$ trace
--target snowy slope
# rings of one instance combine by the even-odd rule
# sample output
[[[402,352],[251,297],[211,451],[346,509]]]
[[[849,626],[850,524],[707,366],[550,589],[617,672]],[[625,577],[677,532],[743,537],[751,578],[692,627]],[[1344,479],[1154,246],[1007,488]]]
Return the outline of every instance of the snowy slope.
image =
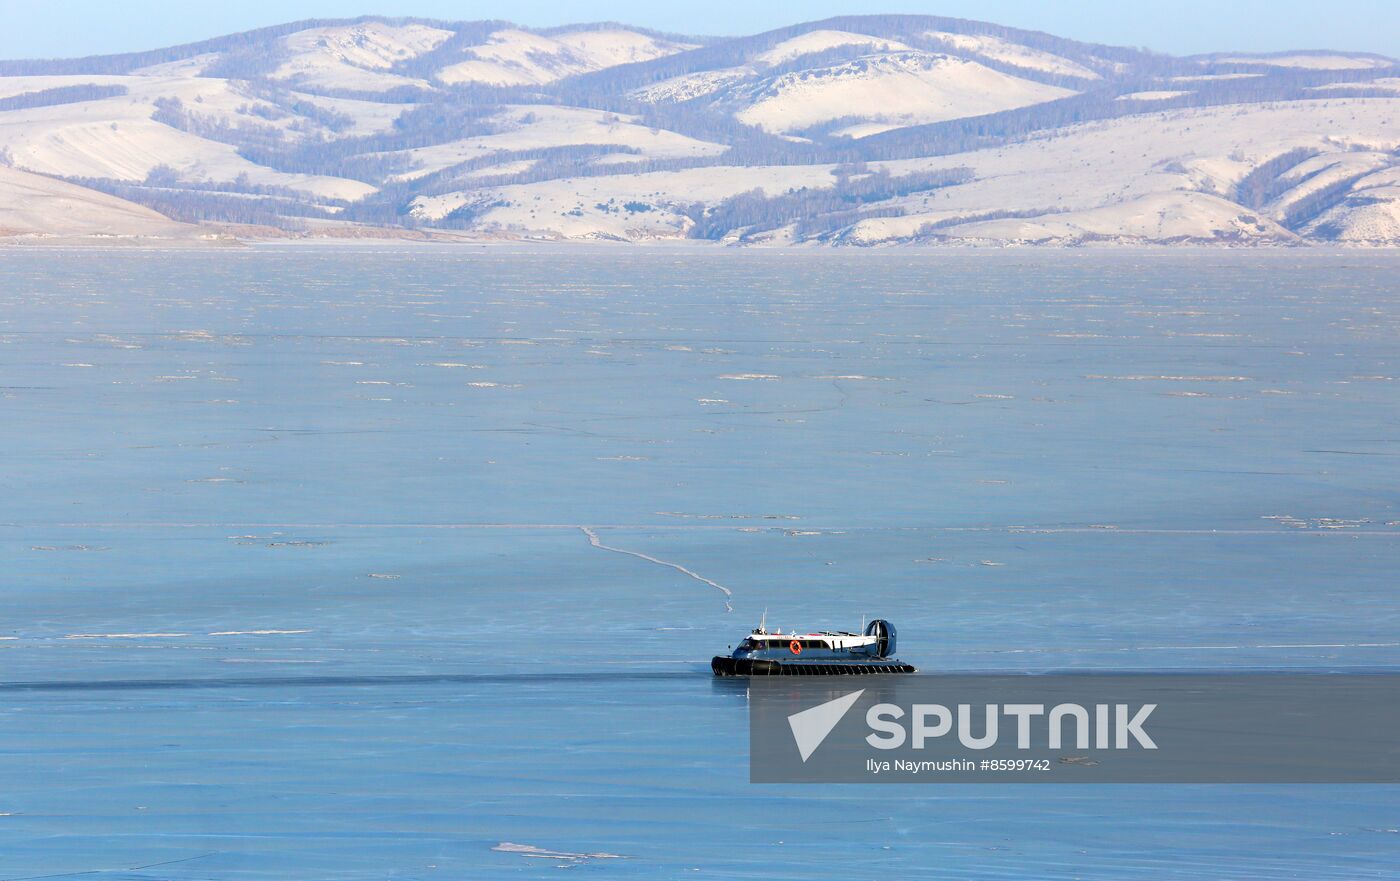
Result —
[[[676,42],[621,28],[586,29],[555,35],[554,39],[588,64],[590,70],[599,70],[614,66],[651,60],[694,48],[694,44]]]
[[[427,87],[426,81],[391,73],[390,68],[430,50],[452,36],[451,31],[414,24],[398,26],[374,22],[350,26],[315,28],[295,33],[284,38],[283,43],[290,56],[272,75],[273,79],[290,81],[296,84],[362,91],[383,91],[402,86]]]
[[[614,23],[535,30],[502,22],[449,22],[378,18],[302,23],[126,56],[56,61],[0,62],[0,168],[0,199],[41,186],[35,174],[114,192],[132,203],[68,189],[63,193],[137,230],[154,221],[135,202],[210,222],[303,230],[435,226],[501,237],[648,239],[699,236],[733,242],[796,245],[1181,243],[1400,245],[1400,64],[1381,56],[1337,51],[1174,58],[975,22],[905,15],[850,16],[733,38],[672,37]],[[27,214],[30,226],[58,214]]]
[[[1396,163],[1397,157],[1387,153],[1362,150],[1352,150],[1345,152],[1326,152],[1298,164],[1279,176],[1278,185],[1289,187],[1264,207],[1269,216],[1282,222],[1306,200],[1331,187],[1376,171],[1387,169]]]
[[[436,80],[450,84],[476,83],[505,86],[549,83],[565,77],[601,70],[613,66],[651,60],[693,47],[624,29],[583,30],[552,36],[547,36],[514,29],[493,32],[484,44],[466,49],[466,59],[443,68],[436,73]]]
[[[1101,78],[1099,74],[1071,60],[987,34],[959,34],[940,31],[930,31],[925,34],[954,51],[970,52],[1017,67],[1053,74],[1093,80]]]
[[[750,68],[739,67],[685,74],[670,78],[654,84],[634,90],[628,94],[632,99],[651,104],[677,103],[715,94],[726,87],[755,76],[756,71]]]
[[[1363,177],[1355,183],[1348,197],[1310,222],[1301,230],[1304,234],[1349,245],[1393,246],[1400,241],[1400,165],[1393,165]]]
[[[868,245],[917,239],[926,225],[935,224],[938,237],[972,242],[1067,243],[1103,239],[1126,242],[1293,243],[1298,238],[1267,215],[1228,201],[1229,190],[1255,166],[1300,145],[1324,150],[1335,158],[1367,155],[1351,148],[1400,148],[1400,133],[1392,125],[1397,103],[1382,99],[1346,99],[1244,108],[1237,106],[1150,114],[1079,126],[1009,147],[939,157],[879,163],[895,174],[965,166],[975,173],[970,183],[896,200],[909,214],[859,221],[840,241]],[[624,176],[576,178],[445,194],[416,201],[414,214],[432,221],[466,204],[505,202],[482,215],[481,227],[562,238],[680,236],[687,226],[680,209],[696,200],[711,204],[755,188],[774,194],[801,188],[829,188],[834,184],[833,165],[742,167],[725,166]],[[643,202],[652,210],[630,214],[599,209],[610,200]],[[1394,199],[1395,180],[1375,179],[1374,194]],[[1031,215],[983,222],[987,213],[1008,211]],[[1364,219],[1385,213],[1362,205]]]
[[[778,42],[770,48],[756,54],[742,65],[683,74],[633,90],[630,94],[634,99],[648,103],[681,102],[716,93],[723,88],[745,80],[757,80],[766,69],[785,64],[809,55],[843,48],[872,53],[904,52],[911,51],[910,47],[900,42],[864,34],[828,29],[815,29]]]
[[[19,94],[92,82],[125,85],[128,94],[104,99],[0,112],[0,146],[16,168],[57,176],[141,181],[157,166],[169,166],[192,181],[231,181],[243,174],[253,183],[293,188],[319,197],[355,199],[374,191],[373,185],[326,176],[286,173],[262,166],[242,157],[234,146],[204,138],[151,119],[159,98],[176,98],[205,117],[236,118],[259,103],[225,80],[212,78],[71,76],[10,78],[0,94]],[[274,128],[278,121],[257,120]]]
[[[1175,191],[1147,195],[1095,208],[1022,219],[1001,219],[954,225],[937,231],[941,237],[973,243],[980,242],[1019,244],[1066,244],[1100,240],[1111,240],[1124,243],[1289,242],[1297,239],[1289,231],[1222,198],[1201,193]]]
[[[687,225],[673,207],[694,201],[713,202],[756,189],[775,194],[801,187],[830,187],[833,181],[830,166],[743,167],[720,166],[669,172],[655,172],[614,177],[586,177],[452,193],[415,200],[414,215],[427,220],[440,219],[456,209],[474,202],[498,204],[481,217],[480,227],[561,238],[674,238],[683,235]],[[620,206],[630,202],[649,206],[645,212],[628,211]]]
[[[724,145],[706,142],[668,131],[653,129],[637,124],[636,118],[587,109],[541,105],[509,106],[490,119],[504,130],[494,133],[401,152],[414,165],[414,169],[398,177],[411,180],[465,161],[507,151],[521,151],[568,145],[615,145],[638,150],[637,154],[618,154],[619,161],[714,156],[727,150]]]
[[[1329,83],[1310,87],[1312,91],[1323,93],[1327,92],[1360,88],[1372,89],[1400,94],[1400,77],[1379,77],[1379,78],[1345,82]]]
[[[1190,192],[1226,198],[1236,184],[1258,165],[1298,147],[1318,149],[1335,161],[1366,151],[1388,153],[1400,146],[1400,132],[1393,123],[1400,103],[1385,99],[1337,99],[1244,107],[1239,105],[1144,114],[1107,122],[1082,124],[1012,145],[926,160],[904,160],[887,164],[895,171],[962,166],[973,170],[975,180],[940,192],[903,199],[906,216],[860,221],[849,240],[865,244],[912,239],[925,224],[948,225],[965,218],[969,223],[992,212],[1017,212],[1038,217],[1094,210],[1163,193]],[[1237,212],[1271,222],[1269,214],[1236,206]],[[1199,239],[1213,238],[1212,228],[1202,226]]]
[[[976,62],[947,55],[919,52],[899,52],[868,56],[826,68],[784,74],[756,89],[746,107],[735,115],[740,121],[774,132],[793,132],[836,119],[852,118],[904,126],[979,115],[1049,101],[1074,92],[998,72]]]
[[[911,47],[899,42],[883,38],[840,30],[816,29],[780,42],[771,48],[755,56],[752,63],[759,67],[767,67],[779,65],[805,55],[817,53],[837,48],[854,47],[870,53],[885,52],[910,51]]]
[[[1191,94],[1191,91],[1175,90],[1149,90],[1129,93],[1118,96],[1116,100],[1132,100],[1141,101],[1164,100],[1175,98]]]
[[[1213,56],[1212,61],[1235,64],[1250,64],[1299,69],[1320,70],[1361,70],[1374,69],[1389,66],[1389,60],[1370,55],[1331,53],[1297,53],[1295,54],[1261,55],[1235,55]]]
[[[203,233],[198,227],[172,221],[151,210],[115,197],[53,179],[0,166],[0,241],[15,237],[105,237],[197,240]]]

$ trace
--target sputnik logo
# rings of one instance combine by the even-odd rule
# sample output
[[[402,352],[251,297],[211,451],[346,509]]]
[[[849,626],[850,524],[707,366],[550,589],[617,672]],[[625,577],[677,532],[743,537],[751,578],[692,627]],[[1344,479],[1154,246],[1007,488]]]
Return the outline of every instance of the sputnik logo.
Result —
[[[832,700],[788,716],[788,721],[802,761],[805,763],[862,695],[865,689],[861,689]]]

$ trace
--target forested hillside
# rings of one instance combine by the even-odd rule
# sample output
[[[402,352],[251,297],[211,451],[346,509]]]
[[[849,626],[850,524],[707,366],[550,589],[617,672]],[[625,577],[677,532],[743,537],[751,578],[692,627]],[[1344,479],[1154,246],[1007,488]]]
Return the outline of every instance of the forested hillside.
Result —
[[[92,204],[145,206],[201,235],[313,235],[435,233],[460,237],[641,240],[689,238],[738,243],[861,245],[1138,242],[1166,243],[1395,245],[1400,240],[1400,66],[1390,57],[1331,51],[1254,56],[1235,53],[1179,58],[966,20],[904,15],[842,17],[721,41],[607,23],[534,30],[499,21],[463,22],[373,18],[299,22],[153,51],[94,58],[0,62],[0,163],[15,172],[0,181],[0,234],[32,238],[54,233],[34,203],[35,175],[103,195]],[[127,211],[113,212],[109,236],[147,235],[122,228]]]

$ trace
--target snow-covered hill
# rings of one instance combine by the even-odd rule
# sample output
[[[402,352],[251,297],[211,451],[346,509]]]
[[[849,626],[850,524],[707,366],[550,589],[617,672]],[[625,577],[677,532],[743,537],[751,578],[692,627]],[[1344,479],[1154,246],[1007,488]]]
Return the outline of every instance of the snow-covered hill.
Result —
[[[763,82],[748,93],[744,108],[734,115],[742,122],[770,132],[796,132],[837,119],[860,125],[858,136],[901,127],[976,116],[1039,103],[1070,95],[1072,91],[1007,75],[970,60],[947,55],[918,52],[897,52],[865,56],[828,67],[786,73]]]
[[[133,240],[184,239],[279,227],[287,234],[401,234],[403,228],[450,229],[459,237],[643,240],[687,237],[766,245],[1079,245],[1088,243],[1396,246],[1400,240],[1400,64],[1375,54],[1328,51],[1170,57],[971,21],[923,16],[850,16],[723,40],[657,33],[614,23],[535,30],[500,21],[460,22],[376,18],[301,22],[149,52],[85,59],[0,62],[0,236],[131,236]]]
[[[293,33],[281,41],[288,58],[270,74],[270,79],[286,81],[303,86],[371,91],[381,91],[404,86],[427,86],[426,81],[392,72],[395,65],[431,50],[452,37],[454,32],[413,23],[396,27],[380,22],[369,22],[360,25],[311,28]]]
[[[137,242],[206,241],[217,239],[217,235],[193,225],[175,222],[143,206],[48,177],[0,167],[0,238],[23,242],[51,239],[95,239],[108,242],[125,241]]]
[[[450,84],[475,83],[508,86],[545,84],[571,76],[601,70],[618,65],[647,61],[693,48],[692,44],[682,44],[624,28],[610,28],[595,30],[578,30],[547,36],[516,29],[507,29],[493,32],[484,43],[464,49],[464,60],[440,69],[434,76],[439,82]]]

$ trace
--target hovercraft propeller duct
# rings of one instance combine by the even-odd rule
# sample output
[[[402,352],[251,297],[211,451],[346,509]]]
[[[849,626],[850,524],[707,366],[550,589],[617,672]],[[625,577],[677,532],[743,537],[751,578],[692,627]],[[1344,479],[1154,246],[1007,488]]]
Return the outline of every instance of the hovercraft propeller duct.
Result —
[[[869,622],[864,635],[876,637],[875,650],[875,656],[881,658],[888,658],[896,652],[896,630],[888,621],[881,619],[876,619]]]

